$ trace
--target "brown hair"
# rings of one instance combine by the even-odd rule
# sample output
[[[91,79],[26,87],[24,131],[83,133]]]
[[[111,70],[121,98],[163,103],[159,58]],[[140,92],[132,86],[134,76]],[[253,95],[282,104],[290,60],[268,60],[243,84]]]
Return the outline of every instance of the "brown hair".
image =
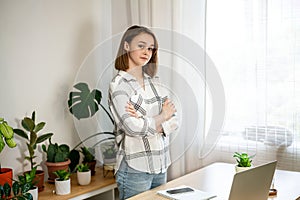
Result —
[[[125,71],[129,68],[128,57],[127,52],[124,48],[124,43],[128,41],[129,45],[133,38],[141,33],[146,33],[152,36],[154,40],[154,50],[153,50],[151,58],[148,63],[144,66],[143,67],[143,71],[147,74],[152,77],[156,74],[157,70],[157,55],[158,43],[156,38],[153,32],[147,28],[142,26],[132,25],[134,26],[129,27],[124,34],[121,40],[117,55],[115,61],[115,69]]]

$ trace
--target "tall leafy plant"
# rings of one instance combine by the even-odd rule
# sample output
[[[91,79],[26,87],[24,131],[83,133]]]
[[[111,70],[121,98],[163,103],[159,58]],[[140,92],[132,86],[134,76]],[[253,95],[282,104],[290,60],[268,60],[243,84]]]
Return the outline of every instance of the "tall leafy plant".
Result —
[[[76,90],[69,93],[68,105],[70,113],[72,114],[79,120],[87,118],[94,116],[99,109],[100,106],[104,111],[110,120],[113,126],[115,121],[109,112],[101,103],[102,95],[101,91],[97,89],[90,90],[87,83],[80,82],[74,85],[74,87]],[[71,164],[70,167],[73,171],[79,162],[80,160],[76,161],[76,156],[77,158],[80,152],[76,149],[80,146],[86,141],[96,136],[101,135],[110,135],[110,137],[100,141],[93,145],[92,149],[98,144],[107,139],[113,139],[115,135],[114,136],[114,132],[108,131],[103,132],[99,132],[91,135],[80,142],[76,145],[70,153]]]
[[[18,135],[28,141],[27,142],[26,144],[29,152],[29,155],[24,158],[29,161],[31,166],[31,170],[35,167],[37,163],[33,160],[36,158],[35,152],[37,148],[38,144],[39,144],[52,137],[53,133],[49,133],[43,134],[38,135],[38,132],[42,130],[44,127],[46,123],[44,122],[35,123],[35,111],[33,111],[31,117],[24,117],[24,118],[21,122],[21,124],[24,129],[25,130],[19,129],[14,129],[14,132]]]

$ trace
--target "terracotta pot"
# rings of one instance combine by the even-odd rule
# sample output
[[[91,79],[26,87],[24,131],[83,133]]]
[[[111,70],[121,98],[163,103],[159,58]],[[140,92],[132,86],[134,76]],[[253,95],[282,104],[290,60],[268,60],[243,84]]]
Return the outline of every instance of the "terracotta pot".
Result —
[[[10,186],[12,186],[13,170],[10,168],[1,168],[0,179],[0,185],[4,186],[3,185],[7,182]]]
[[[89,168],[91,171],[91,175],[94,176],[96,172],[95,169],[96,164],[96,160],[94,160],[90,162],[85,162],[88,164]]]
[[[69,168],[69,164],[71,163],[70,159],[66,160],[68,161],[55,163],[49,162],[45,162],[46,165],[48,169],[48,182],[50,183],[54,183],[55,179],[57,178],[55,174],[53,172],[57,171],[58,170],[68,170]]]

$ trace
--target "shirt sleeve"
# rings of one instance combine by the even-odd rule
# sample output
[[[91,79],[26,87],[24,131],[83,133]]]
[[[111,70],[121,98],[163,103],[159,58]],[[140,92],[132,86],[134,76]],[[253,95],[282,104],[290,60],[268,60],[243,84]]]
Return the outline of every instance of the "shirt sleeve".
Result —
[[[133,136],[144,136],[153,135],[156,133],[155,120],[151,117],[147,117],[143,115],[139,115],[141,116],[137,118],[131,116],[126,112],[125,107],[130,100],[130,90],[126,90],[124,87],[122,88],[115,86],[111,84],[110,89],[110,106],[112,113],[113,114],[118,127],[122,130],[128,135]]]
[[[178,119],[178,118],[176,115],[174,116],[167,121],[166,121],[162,123],[163,131],[166,134],[164,135],[168,135],[173,132],[177,130],[179,126]]]

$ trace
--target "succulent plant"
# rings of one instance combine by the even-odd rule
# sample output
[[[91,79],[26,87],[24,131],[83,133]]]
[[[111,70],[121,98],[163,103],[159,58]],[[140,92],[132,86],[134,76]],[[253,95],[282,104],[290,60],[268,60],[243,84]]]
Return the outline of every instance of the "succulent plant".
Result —
[[[77,165],[76,169],[78,170],[76,171],[83,172],[88,172],[89,170],[89,165],[86,163],[82,163],[78,165]]]
[[[255,155],[250,156],[246,153],[241,153],[235,152],[233,156],[233,157],[237,158],[236,160],[238,165],[236,166],[241,167],[251,167],[252,159]]]
[[[63,144],[59,145],[56,143],[53,144],[51,141],[51,138],[49,138],[49,142],[48,149],[43,143],[42,147],[43,151],[47,154],[47,162],[51,162],[55,163],[59,162],[63,162],[67,160],[69,156],[70,150],[69,146],[67,144]]]
[[[67,170],[58,170],[54,172],[53,172],[58,178],[59,182],[60,181],[68,180],[70,177],[71,173]]]

